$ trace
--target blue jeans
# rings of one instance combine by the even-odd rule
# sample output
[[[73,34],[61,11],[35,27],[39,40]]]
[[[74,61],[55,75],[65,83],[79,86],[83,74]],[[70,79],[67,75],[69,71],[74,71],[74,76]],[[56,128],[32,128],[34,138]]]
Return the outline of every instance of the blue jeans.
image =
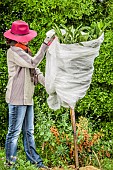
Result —
[[[18,138],[21,131],[22,129],[23,135],[23,140],[24,148],[26,155],[27,159],[32,163],[35,163],[40,166],[43,165],[42,161],[40,157],[36,151],[34,137],[33,132],[34,134],[34,112],[32,104],[27,106],[23,105],[16,106],[18,105],[13,105],[9,104],[9,122],[8,133],[7,133],[5,146],[6,150],[6,161],[9,162],[16,162],[17,144]]]

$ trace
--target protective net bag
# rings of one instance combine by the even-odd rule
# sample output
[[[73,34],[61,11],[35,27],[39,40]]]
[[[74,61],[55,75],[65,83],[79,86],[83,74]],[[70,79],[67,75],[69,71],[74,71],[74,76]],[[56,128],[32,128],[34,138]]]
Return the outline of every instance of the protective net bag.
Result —
[[[60,109],[61,106],[68,108],[69,107],[74,108],[78,100],[84,97],[90,85],[93,72],[94,68],[93,63],[94,63],[94,59],[99,55],[100,46],[104,39],[104,34],[102,34],[98,39],[90,41],[82,42],[81,41],[81,45],[77,43],[73,44],[63,44],[59,43],[58,39],[56,38],[50,46],[46,55],[46,60],[45,81],[45,86],[46,90],[49,95],[48,99],[47,97],[47,102],[50,108],[54,110]]]

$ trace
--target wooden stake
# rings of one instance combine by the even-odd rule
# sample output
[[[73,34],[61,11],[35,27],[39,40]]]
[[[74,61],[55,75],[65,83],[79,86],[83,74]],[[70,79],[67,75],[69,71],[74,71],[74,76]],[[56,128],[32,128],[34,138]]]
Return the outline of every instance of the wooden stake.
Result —
[[[70,108],[71,121],[74,135],[73,134],[74,140],[74,149],[75,163],[75,169],[78,170],[79,170],[79,166],[78,155],[77,140],[76,130],[76,126],[75,115],[74,109]]]

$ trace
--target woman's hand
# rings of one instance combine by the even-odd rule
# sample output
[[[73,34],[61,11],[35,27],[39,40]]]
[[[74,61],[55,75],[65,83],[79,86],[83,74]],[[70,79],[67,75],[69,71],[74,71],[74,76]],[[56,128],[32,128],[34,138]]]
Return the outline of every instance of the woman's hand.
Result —
[[[45,44],[49,46],[53,41],[55,38],[55,34],[51,34],[51,35],[46,37],[44,41]]]

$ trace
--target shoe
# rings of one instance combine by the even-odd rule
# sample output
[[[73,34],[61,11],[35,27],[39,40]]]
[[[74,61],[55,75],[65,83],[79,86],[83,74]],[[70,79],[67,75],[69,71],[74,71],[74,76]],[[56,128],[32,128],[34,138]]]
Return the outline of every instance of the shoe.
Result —
[[[40,167],[40,170],[49,170],[51,169],[46,166],[43,167]]]
[[[36,166],[41,169],[39,170],[50,170],[50,168],[49,168],[43,164]]]
[[[10,162],[9,163],[5,162],[7,163],[4,163],[4,166],[9,169],[10,167],[10,170],[16,170],[15,164]]]

